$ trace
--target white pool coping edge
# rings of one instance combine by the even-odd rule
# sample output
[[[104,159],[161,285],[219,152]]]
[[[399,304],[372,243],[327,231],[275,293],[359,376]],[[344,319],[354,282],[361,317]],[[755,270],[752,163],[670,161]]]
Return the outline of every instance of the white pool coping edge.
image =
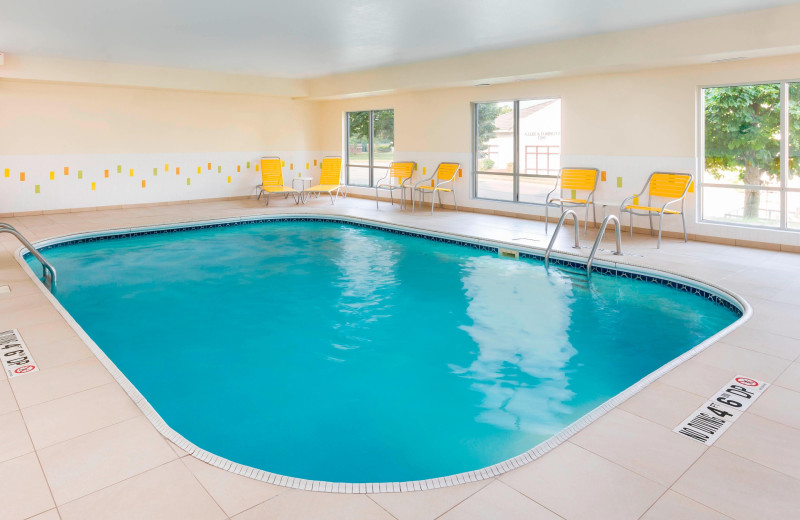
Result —
[[[451,486],[495,477],[531,462],[547,453],[646,387],[652,382],[701,352],[745,323],[752,315],[752,308],[746,300],[737,294],[712,283],[676,273],[621,261],[613,262],[597,259],[592,265],[600,267],[620,268],[633,273],[654,276],[694,286],[732,301],[740,307],[742,316],[730,325],[656,370],[586,414],[548,439],[519,455],[482,469],[436,478],[403,482],[353,483],[319,481],[286,476],[243,465],[213,454],[191,443],[167,424],[138,390],[105,354],[42,283],[23,258],[28,248],[20,247],[15,252],[16,260],[71,327],[161,434],[167,439],[199,460],[233,473],[271,484],[302,490],[338,493],[374,493],[419,491]],[[172,229],[180,229],[217,224],[254,222],[278,219],[319,219],[371,224],[378,227],[423,234],[434,237],[461,240],[491,247],[499,247],[542,256],[544,249],[500,241],[488,240],[472,236],[438,232],[422,228],[392,224],[376,220],[333,214],[308,214],[290,213],[179,222],[162,225],[112,229],[64,235],[37,241],[33,245],[38,248],[85,238],[104,237],[120,234]],[[587,258],[573,253],[554,250],[550,257],[585,263]]]

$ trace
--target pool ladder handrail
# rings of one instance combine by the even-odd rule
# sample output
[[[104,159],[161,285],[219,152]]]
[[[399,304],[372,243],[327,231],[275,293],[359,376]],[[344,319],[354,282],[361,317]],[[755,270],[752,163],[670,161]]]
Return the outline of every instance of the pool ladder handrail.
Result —
[[[608,224],[612,221],[615,223],[616,247],[616,252],[612,254],[621,256],[623,255],[621,243],[621,227],[619,219],[614,215],[608,215],[603,220],[598,234],[596,238],[591,251],[589,255],[586,268],[587,276],[591,275],[591,266],[605,232]]]
[[[554,231],[553,235],[546,250],[544,259],[545,267],[549,267],[549,258],[558,234],[562,227],[565,219],[567,216],[572,215],[575,234],[575,244],[572,248],[580,249],[579,234],[579,225],[577,216],[574,210],[566,210],[561,216]]]
[[[9,233],[16,237],[41,264],[43,269],[43,276],[47,287],[52,292],[55,287],[57,278],[56,271],[52,266],[28,240],[17,230],[9,224],[0,222],[0,233]]]

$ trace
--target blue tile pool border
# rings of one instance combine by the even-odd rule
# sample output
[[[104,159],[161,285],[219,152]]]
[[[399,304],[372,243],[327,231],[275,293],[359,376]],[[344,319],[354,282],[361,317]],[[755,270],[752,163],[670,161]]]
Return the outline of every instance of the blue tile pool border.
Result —
[[[286,476],[239,464],[206,451],[190,442],[166,423],[147,400],[45,287],[24,259],[29,254],[23,246],[16,251],[16,258],[21,267],[36,283],[38,287],[161,434],[192,456],[221,469],[257,480],[291,488],[311,491],[341,493],[371,493],[419,491],[451,486],[492,478],[534,461],[598,419],[663,375],[701,352],[706,348],[737,328],[752,316],[752,310],[745,300],[731,292],[704,281],[691,279],[681,275],[630,264],[614,263],[597,260],[593,266],[592,272],[656,283],[687,292],[691,292],[727,307],[740,316],[735,322],[648,375],[594,409],[551,437],[519,455],[482,469],[430,479],[404,482],[358,483],[316,481]],[[495,253],[501,248],[518,251],[523,259],[543,260],[545,251],[506,243],[487,241],[473,237],[465,237],[351,217],[333,216],[280,215],[248,217],[199,222],[186,222],[167,225],[74,234],[40,241],[34,244],[40,251],[70,244],[134,236],[206,229],[256,223],[303,221],[340,223],[464,246]],[[586,263],[579,256],[553,252],[551,263],[562,267],[584,271]]]

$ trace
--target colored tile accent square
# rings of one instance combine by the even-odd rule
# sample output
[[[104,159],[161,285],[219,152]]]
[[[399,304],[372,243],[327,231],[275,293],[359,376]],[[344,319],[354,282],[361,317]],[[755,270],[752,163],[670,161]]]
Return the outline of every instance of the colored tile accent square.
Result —
[[[180,175],[180,167],[176,167],[175,172],[176,170],[176,175]]]
[[[281,166],[284,167],[285,167],[285,161],[281,161]]]
[[[40,185],[36,184],[34,188],[34,192],[37,194],[41,193],[40,192]]]
[[[197,168],[197,174],[201,174],[201,168],[199,165]]]
[[[105,179],[106,178],[110,177],[109,176],[109,171],[107,168],[104,172]]]
[[[117,173],[122,173],[122,169],[121,165],[117,165]]]
[[[310,165],[309,167],[309,163],[306,163],[306,169],[309,169]]]
[[[78,170],[78,179],[82,179],[83,177],[83,172],[82,170]]]
[[[186,183],[188,187],[191,183],[191,178],[189,177],[187,177],[187,181]]]
[[[617,178],[617,188],[622,188],[622,178],[623,177],[619,176]]]
[[[634,196],[632,201],[633,205],[639,205],[639,198],[638,196]]]
[[[246,166],[249,170],[250,167],[250,163],[251,162],[247,161]]]
[[[131,177],[135,176],[134,175],[134,169],[131,168],[129,171],[130,178]]]
[[[293,170],[293,163],[290,163],[290,170]]]
[[[458,171],[458,177],[461,178],[463,173],[462,170],[462,168],[459,168]]]
[[[20,181],[25,181],[25,172],[20,172]]]
[[[229,183],[230,185],[231,181],[231,176],[228,176],[227,179],[227,183]]]
[[[218,166],[218,173],[222,173],[222,169],[221,166]]]
[[[50,180],[54,180],[55,176],[54,171],[51,171],[50,174]]]
[[[259,170],[259,164],[256,164],[255,169],[258,173]]]
[[[93,182],[91,184],[91,190],[94,191],[96,190],[96,184],[97,183]]]
[[[317,166],[317,161],[315,158],[314,162],[314,166]]]
[[[157,168],[153,168],[153,176],[157,176],[158,174],[158,170]]]
[[[576,199],[577,195],[576,190],[574,189],[572,190],[571,191],[570,198],[575,199]]]
[[[207,169],[210,171],[212,168],[212,164],[210,163],[207,164]]]
[[[423,167],[423,175],[426,175],[426,167]]]
[[[143,179],[141,182],[141,187],[144,188],[146,187],[146,181]]]
[[[169,171],[169,165],[167,162],[164,166],[164,171],[167,172]]]
[[[69,167],[66,167],[65,165],[64,170],[64,174],[65,176],[69,175]]]
[[[606,182],[607,180],[607,172],[605,171],[601,171],[601,180],[602,182]]]
[[[4,175],[6,178],[10,177],[10,169],[6,168],[4,171]]]
[[[237,165],[237,172],[241,172],[241,165]]]

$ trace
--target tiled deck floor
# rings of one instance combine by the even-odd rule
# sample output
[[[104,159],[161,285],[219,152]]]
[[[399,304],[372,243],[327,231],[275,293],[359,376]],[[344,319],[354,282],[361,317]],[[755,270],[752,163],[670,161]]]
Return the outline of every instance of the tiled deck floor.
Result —
[[[800,259],[799,255],[667,239],[659,252],[650,236],[639,235],[623,241],[630,260],[714,281],[744,296],[754,308],[754,316],[744,326],[671,372],[539,460],[494,479],[431,491],[372,495],[327,494],[285,489],[231,474],[196,460],[162,438],[11,257],[19,246],[9,235],[0,239],[0,285],[9,285],[12,293],[0,296],[0,331],[18,327],[42,371],[9,381],[0,373],[0,519],[234,519],[287,518],[352,519],[638,519],[800,519],[800,359]],[[373,202],[351,198],[332,207],[321,199],[299,208],[284,200],[275,200],[267,211],[261,202],[243,200],[5,218],[33,241],[67,233],[273,212],[332,212],[500,240],[529,237],[538,241],[521,243],[546,246],[543,223],[497,216],[447,212],[409,214],[384,204],[378,212]],[[710,449],[670,431],[738,372],[773,384]],[[561,241],[567,249],[570,232]]]

